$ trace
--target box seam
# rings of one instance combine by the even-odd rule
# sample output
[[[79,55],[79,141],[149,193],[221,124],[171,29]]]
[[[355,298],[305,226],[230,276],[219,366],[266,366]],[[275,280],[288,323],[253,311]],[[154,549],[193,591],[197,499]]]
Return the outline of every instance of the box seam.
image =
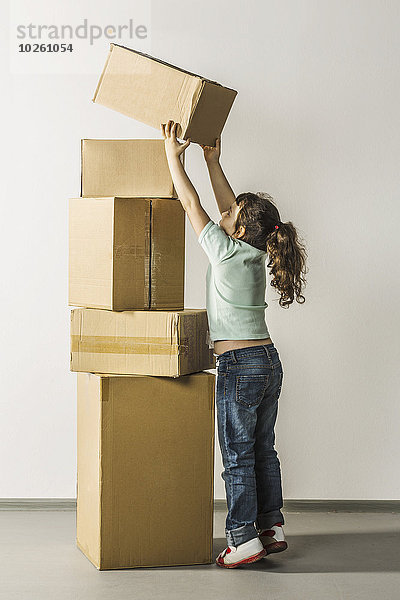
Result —
[[[153,244],[153,229],[152,225],[153,215],[153,202],[150,197],[150,201],[149,228],[150,241],[149,248],[149,272],[148,295],[148,309],[150,310],[152,307],[152,268],[153,250],[152,252]]]

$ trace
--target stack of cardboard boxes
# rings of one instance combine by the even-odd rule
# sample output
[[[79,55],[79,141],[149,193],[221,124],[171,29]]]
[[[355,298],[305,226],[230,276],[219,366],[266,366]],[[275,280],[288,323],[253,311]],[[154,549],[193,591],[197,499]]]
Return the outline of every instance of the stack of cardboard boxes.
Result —
[[[163,139],[83,140],[81,144],[81,197],[69,199],[69,305],[79,307],[71,310],[71,370],[77,372],[77,545],[98,569],[212,563],[213,532],[214,398],[215,376],[205,370],[216,366],[209,341],[206,309],[184,309],[185,237],[185,214],[171,180]],[[135,51],[112,44],[93,100],[154,126],[175,117],[181,125],[180,135],[213,145],[221,131],[236,92]],[[206,112],[213,110],[214,123],[210,125]],[[222,102],[223,90],[231,100]]]

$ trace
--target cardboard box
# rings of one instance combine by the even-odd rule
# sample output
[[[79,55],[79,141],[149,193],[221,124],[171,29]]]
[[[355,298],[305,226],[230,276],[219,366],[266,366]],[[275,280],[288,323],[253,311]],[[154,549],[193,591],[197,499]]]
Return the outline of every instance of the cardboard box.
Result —
[[[184,139],[190,137],[193,142],[215,146],[216,139],[221,133],[237,93],[237,91],[148,55],[120,45],[111,43],[108,56],[92,100],[97,103],[112,109],[160,130],[160,125],[171,119],[178,123],[177,137]]]
[[[71,342],[71,371],[123,374],[134,374],[175,377],[214,368],[215,358],[208,342],[208,324],[207,311],[203,309],[187,309],[180,311],[125,311],[119,312],[86,308],[72,309],[70,326]]]
[[[69,305],[118,310],[140,309],[144,310],[155,309],[181,310],[184,306],[185,242],[185,212],[179,199],[126,198],[111,197],[107,198],[70,198],[69,205]]]
[[[163,139],[122,139],[118,140],[94,139],[82,139],[81,144],[81,197],[109,197],[113,196],[126,197],[140,196],[150,198],[177,197],[167,161]],[[180,155],[183,165],[185,152]]]
[[[77,391],[77,546],[99,570],[139,567],[209,564],[213,561],[213,524],[215,416],[214,405],[215,375],[203,372],[175,379],[140,376],[119,376],[79,373]]]

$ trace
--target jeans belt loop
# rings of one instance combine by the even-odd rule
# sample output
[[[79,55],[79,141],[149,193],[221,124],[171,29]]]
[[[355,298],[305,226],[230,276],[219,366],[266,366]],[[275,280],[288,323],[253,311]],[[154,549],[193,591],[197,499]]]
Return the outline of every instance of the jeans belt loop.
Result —
[[[269,361],[270,367],[273,368],[274,368],[273,364],[273,360],[269,349],[266,345],[263,345],[263,349],[264,348]]]
[[[236,358],[235,350],[231,350],[230,352],[232,360],[233,363],[237,363],[238,361],[237,356]]]

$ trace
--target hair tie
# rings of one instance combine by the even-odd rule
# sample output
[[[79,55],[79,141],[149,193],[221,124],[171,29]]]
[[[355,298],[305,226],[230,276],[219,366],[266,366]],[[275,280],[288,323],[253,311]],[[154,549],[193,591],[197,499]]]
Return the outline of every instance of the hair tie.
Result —
[[[279,226],[281,226],[284,224],[282,222],[278,222],[280,223],[275,225],[275,229],[279,229]]]

